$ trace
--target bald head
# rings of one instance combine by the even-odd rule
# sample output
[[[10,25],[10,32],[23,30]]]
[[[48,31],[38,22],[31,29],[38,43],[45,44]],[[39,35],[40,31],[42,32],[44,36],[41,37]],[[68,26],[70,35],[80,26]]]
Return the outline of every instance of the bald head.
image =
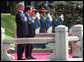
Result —
[[[17,7],[18,9],[19,10],[24,11],[24,4],[22,3],[18,3]]]

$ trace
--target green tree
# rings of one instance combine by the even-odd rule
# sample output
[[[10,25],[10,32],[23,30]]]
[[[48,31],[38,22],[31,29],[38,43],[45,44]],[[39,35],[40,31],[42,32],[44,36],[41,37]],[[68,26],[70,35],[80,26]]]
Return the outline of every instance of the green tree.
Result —
[[[16,1],[9,1],[10,11],[11,11],[11,15],[15,15],[15,14],[17,11],[17,5],[16,7],[17,3]]]
[[[55,8],[55,12],[53,13],[55,16],[59,16],[60,14],[64,14],[64,22],[61,24],[67,25],[65,26],[70,26],[72,23],[72,25],[76,24],[80,24],[78,23],[83,24],[83,1],[54,1],[50,4]]]

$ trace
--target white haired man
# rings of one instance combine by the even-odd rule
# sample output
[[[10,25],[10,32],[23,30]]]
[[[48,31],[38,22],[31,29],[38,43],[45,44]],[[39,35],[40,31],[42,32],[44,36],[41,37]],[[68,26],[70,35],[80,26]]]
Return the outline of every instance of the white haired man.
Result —
[[[17,38],[24,38],[28,37],[29,34],[28,29],[27,18],[25,16],[23,10],[24,12],[24,4],[22,3],[18,3],[17,7],[18,9],[18,11],[16,15],[16,20],[17,30],[16,28],[17,34]],[[24,56],[22,55],[24,51],[25,47],[26,44],[17,44],[17,60],[25,60],[27,59],[22,57]]]

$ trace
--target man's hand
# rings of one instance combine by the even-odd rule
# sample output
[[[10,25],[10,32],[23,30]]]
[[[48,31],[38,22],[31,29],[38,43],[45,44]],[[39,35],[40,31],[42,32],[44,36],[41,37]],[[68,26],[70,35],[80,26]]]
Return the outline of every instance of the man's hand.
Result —
[[[27,17],[25,17],[24,20],[27,21]]]

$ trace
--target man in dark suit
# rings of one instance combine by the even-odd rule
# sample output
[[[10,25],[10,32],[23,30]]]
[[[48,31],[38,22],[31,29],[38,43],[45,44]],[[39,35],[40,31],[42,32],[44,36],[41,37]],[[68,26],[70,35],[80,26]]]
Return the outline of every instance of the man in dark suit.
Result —
[[[18,7],[17,5],[18,9],[18,11],[16,15],[16,20],[17,30],[16,28],[17,32],[17,38],[24,38],[28,37],[29,33],[29,31],[27,23],[27,19],[24,14],[23,12],[24,10],[24,4],[22,3],[18,3]],[[23,54],[25,46],[25,44],[17,44],[17,59],[20,60],[25,60],[27,58],[23,58],[22,54]]]
[[[32,9],[33,10],[31,6],[27,6],[25,9],[25,16],[27,17],[27,21],[29,30],[29,33],[28,37],[34,37],[35,35],[35,31],[34,25],[33,21],[34,23],[32,16],[31,17],[32,13]],[[28,44],[25,46],[29,48],[26,48],[25,57],[28,59],[34,59],[36,58],[32,57],[32,54],[33,44]]]

